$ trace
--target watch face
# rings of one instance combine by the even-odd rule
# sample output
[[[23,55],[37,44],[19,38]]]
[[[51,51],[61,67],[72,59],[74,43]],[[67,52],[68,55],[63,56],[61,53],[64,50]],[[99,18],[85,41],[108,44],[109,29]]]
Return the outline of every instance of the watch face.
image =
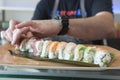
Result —
[[[60,15],[56,15],[52,18],[56,20],[61,20],[61,16]]]

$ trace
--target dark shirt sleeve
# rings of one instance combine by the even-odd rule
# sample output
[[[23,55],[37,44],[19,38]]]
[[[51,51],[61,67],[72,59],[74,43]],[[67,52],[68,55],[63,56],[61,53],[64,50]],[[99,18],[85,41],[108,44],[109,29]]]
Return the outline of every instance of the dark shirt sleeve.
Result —
[[[49,4],[48,0],[41,0],[37,5],[33,15],[32,20],[40,20],[49,19],[50,18],[49,14],[50,15],[48,10],[49,6],[48,8],[48,2]]]
[[[98,12],[105,11],[109,11],[107,12],[113,13],[112,10],[112,0],[94,0],[93,2],[92,11],[92,15],[96,15]]]

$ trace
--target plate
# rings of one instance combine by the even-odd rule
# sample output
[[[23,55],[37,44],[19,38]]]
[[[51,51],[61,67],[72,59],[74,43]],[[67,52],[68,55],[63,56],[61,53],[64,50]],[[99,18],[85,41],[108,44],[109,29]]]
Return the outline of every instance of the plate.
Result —
[[[34,66],[20,65],[11,65],[5,64],[1,64],[0,67],[0,71],[1,69],[4,70],[12,70],[13,72],[14,68],[16,71],[16,69],[20,71],[20,70],[25,71],[31,71],[32,69],[32,72],[35,72],[39,70],[50,70],[48,69],[53,70],[73,70],[73,71],[75,70],[79,71],[77,70],[82,71],[100,71],[113,70],[120,70],[120,67],[66,67],[52,66]]]
[[[120,59],[120,51],[115,49],[108,46],[93,45],[91,46],[95,46],[103,48],[109,51],[109,53],[113,53],[114,54],[114,58],[111,64],[107,67],[82,67],[74,65],[68,64],[59,63],[55,62],[43,61],[38,61],[34,60],[21,57],[7,55],[11,57],[9,60],[8,57],[4,56],[1,56],[2,55],[8,54],[8,50],[13,50],[13,46],[9,45],[3,45],[5,46],[0,46],[0,57],[4,59],[3,57],[7,58],[7,61],[5,61],[2,63],[0,63],[0,65],[10,67],[15,67],[13,68],[17,67],[18,69],[18,67],[22,68],[26,68],[41,69],[55,69],[70,70],[90,70],[88,71],[93,70],[91,71],[95,70],[99,71],[108,70],[115,70],[120,69],[120,61],[119,63]]]

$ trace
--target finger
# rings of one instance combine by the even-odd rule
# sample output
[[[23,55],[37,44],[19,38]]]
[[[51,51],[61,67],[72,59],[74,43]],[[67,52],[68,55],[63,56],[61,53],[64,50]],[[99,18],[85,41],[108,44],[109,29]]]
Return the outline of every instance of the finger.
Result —
[[[5,39],[5,34],[4,36],[5,32],[6,31],[1,31],[1,39]]]
[[[15,29],[13,32],[13,39],[11,44],[13,45],[18,44],[19,44],[21,37],[22,39],[22,34],[26,34],[29,30],[29,27],[25,27],[20,29]]]
[[[21,22],[14,20],[10,20],[9,23],[9,27],[12,31],[13,30],[15,29],[15,25],[19,24]]]
[[[33,37],[33,33],[32,32],[28,32],[26,35],[27,38],[29,38]]]
[[[26,21],[24,22],[23,22],[15,26],[16,28],[20,28],[32,26],[33,24],[33,22],[31,21]]]
[[[5,31],[3,31],[2,34],[1,38],[4,40],[8,41],[9,43],[10,41]]]
[[[1,38],[2,40],[6,40],[9,41],[6,39],[6,35],[5,31],[1,31]]]
[[[12,41],[13,32],[9,29],[6,31],[6,34],[10,42]]]

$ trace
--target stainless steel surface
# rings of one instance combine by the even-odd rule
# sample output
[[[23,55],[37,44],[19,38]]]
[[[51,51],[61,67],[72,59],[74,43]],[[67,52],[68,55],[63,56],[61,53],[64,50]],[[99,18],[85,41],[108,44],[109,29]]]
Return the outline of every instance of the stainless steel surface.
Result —
[[[34,68],[30,67],[14,66],[1,65],[0,68],[0,75],[12,75],[16,76],[14,75],[18,76],[22,75],[27,76],[41,76],[46,77],[50,76],[53,77],[58,77],[65,78],[63,77],[74,78],[88,78],[92,79],[90,78],[101,79],[107,79],[107,80],[109,79],[120,80],[120,68],[113,69],[109,69],[97,70],[98,69],[94,70],[91,70],[87,69],[89,70],[85,69],[84,70],[80,69],[82,70],[78,69],[79,70],[71,69],[72,70],[68,69],[52,68],[48,68],[36,67],[32,67]]]

